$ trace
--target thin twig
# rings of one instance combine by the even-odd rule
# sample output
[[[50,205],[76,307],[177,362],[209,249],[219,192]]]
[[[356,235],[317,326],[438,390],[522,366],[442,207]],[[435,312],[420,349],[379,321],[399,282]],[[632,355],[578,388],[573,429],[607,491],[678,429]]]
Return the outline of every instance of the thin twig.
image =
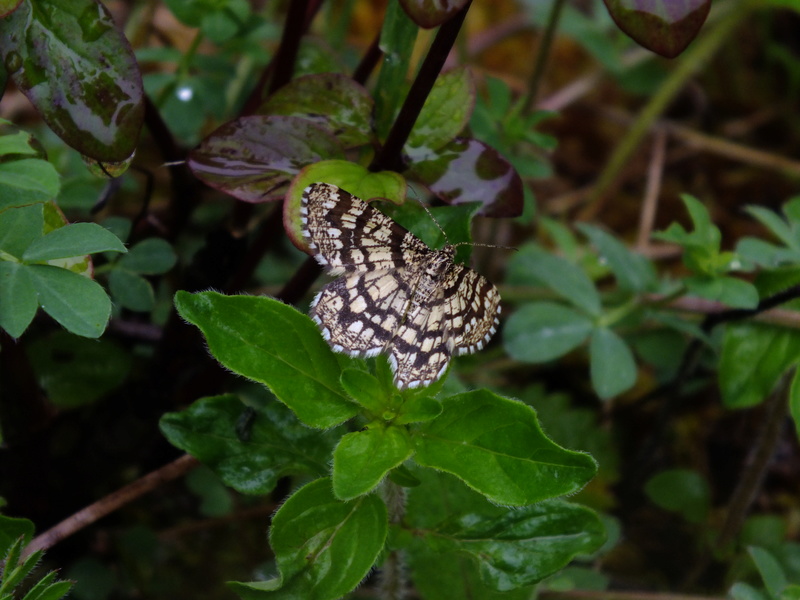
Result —
[[[725,597],[715,596],[708,596],[690,595],[666,593],[633,591],[633,592],[576,590],[562,591],[552,591],[546,590],[539,593],[537,597],[540,600],[725,600]]]
[[[534,106],[538,93],[539,88],[550,53],[556,29],[560,20],[561,11],[565,3],[565,0],[555,0],[551,8],[548,18],[547,24],[536,57],[536,61],[530,76],[525,96],[520,102],[524,112],[529,112]]]
[[[662,179],[666,150],[666,133],[662,131],[657,131],[654,137],[651,159],[648,167],[646,187],[639,224],[636,246],[637,250],[641,251],[647,248],[654,225]]]
[[[416,120],[453,46],[471,4],[471,0],[448,21],[441,25],[413,83],[383,146],[369,167],[370,171],[393,170],[399,172],[404,169],[401,153]]]
[[[25,549],[25,557],[38,550],[50,548],[64,539],[167,482],[181,477],[199,464],[195,458],[187,454],[123,487],[86,507],[34,538]]]

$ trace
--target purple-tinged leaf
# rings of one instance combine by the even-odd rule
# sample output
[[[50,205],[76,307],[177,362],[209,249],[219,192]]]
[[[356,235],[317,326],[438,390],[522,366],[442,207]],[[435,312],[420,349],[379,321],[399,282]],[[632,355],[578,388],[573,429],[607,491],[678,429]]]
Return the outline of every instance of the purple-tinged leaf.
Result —
[[[143,93],[140,72],[129,43],[114,24],[106,8],[95,0],[24,0],[16,11],[0,22],[0,53],[9,75],[41,114],[48,126],[68,144],[85,156],[102,161],[123,161],[135,151],[144,116]]]
[[[492,148],[477,140],[466,138],[457,138],[437,151],[423,154],[414,153],[410,157],[409,177],[416,179],[428,187],[435,195],[448,204],[459,204],[480,201],[483,205],[478,214],[493,217],[517,217],[523,212],[523,188],[521,178],[511,164]]]
[[[673,58],[680,54],[696,36],[707,17],[712,0],[604,0],[606,7],[619,28],[642,46],[664,57]]]
[[[414,22],[421,27],[428,28],[432,28],[442,24],[451,18],[462,8],[467,4],[468,0],[400,0],[400,3],[405,11]]]
[[[275,116],[247,116],[226,123],[211,134],[188,155],[187,163],[197,177],[212,187],[247,202],[257,203],[279,199],[283,196],[276,191],[284,185],[305,166],[324,159],[344,158],[343,150],[333,135],[307,120],[297,117]]]
[[[349,148],[369,143],[371,138],[371,123],[374,101],[365,88],[346,76],[335,73],[321,73],[297,78],[273,94],[256,112],[262,115],[279,115],[301,117],[314,123],[337,138],[344,148]]]

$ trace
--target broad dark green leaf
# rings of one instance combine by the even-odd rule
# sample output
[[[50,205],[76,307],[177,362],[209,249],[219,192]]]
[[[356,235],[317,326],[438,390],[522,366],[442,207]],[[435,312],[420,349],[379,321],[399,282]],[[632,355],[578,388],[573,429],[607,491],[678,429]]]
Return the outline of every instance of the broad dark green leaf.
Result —
[[[33,286],[36,290],[41,308],[69,331],[77,335],[92,338],[100,337],[106,328],[111,310],[111,303],[103,288],[92,280],[63,268],[46,265],[26,265]]]
[[[313,321],[295,309],[271,298],[244,296],[227,296],[214,292],[191,294],[181,291],[176,294],[175,303],[180,315],[201,330],[206,338],[210,351],[224,366],[239,374],[264,384],[306,424],[323,430],[347,420],[358,412],[358,406],[345,395],[339,383],[341,369],[336,357],[323,339]]]
[[[404,547],[415,586],[424,598],[447,600],[451,598],[530,599],[532,591],[528,586],[560,568],[578,553],[591,553],[602,543],[605,532],[596,515],[585,508],[558,501],[547,501],[521,508],[505,508],[490,502],[450,475],[416,467],[413,472],[423,483],[408,490],[406,522],[418,535],[406,538]],[[507,589],[520,586],[519,596],[509,591],[500,596],[496,590],[502,585]]]
[[[479,214],[494,217],[517,217],[523,212],[523,191],[522,180],[512,165],[495,150],[480,141],[467,138],[458,138],[434,150],[426,148],[417,149],[410,153],[409,177],[420,181],[442,200],[449,204],[480,202],[482,206]]]
[[[33,319],[38,308],[38,298],[27,268],[19,263],[15,262],[0,261],[0,326],[12,337],[17,338],[21,336]]]
[[[57,196],[60,188],[60,182],[58,174],[55,169],[49,162],[36,158],[27,158],[18,160],[5,162],[0,162],[0,210],[6,209],[10,207],[20,207],[31,204],[45,202]]]
[[[481,578],[488,586],[499,591],[506,591],[533,584],[564,567],[577,555],[591,553],[601,546],[606,536],[605,528],[595,513],[587,508],[559,501],[545,501],[533,505],[507,510],[502,515],[480,518],[473,514],[454,519],[429,534],[428,542],[436,552],[455,551],[468,554],[477,565]]]
[[[153,309],[155,302],[154,290],[149,282],[138,274],[116,265],[109,274],[108,283],[109,290],[115,302],[125,308],[139,312],[147,312]]]
[[[104,5],[94,0],[25,0],[13,14],[0,21],[0,53],[12,79],[36,107],[51,129],[66,142],[85,156],[102,161],[124,161],[135,151],[144,116],[143,90],[138,65],[128,42],[117,28]]]
[[[680,54],[696,37],[708,14],[712,0],[604,0],[606,7],[619,28],[644,47],[667,58],[673,58]]]
[[[61,331],[57,331],[48,336],[38,338],[26,346],[28,357],[39,384],[45,391],[49,402],[60,408],[72,408],[92,403],[123,384],[127,378],[132,361],[128,352],[110,340],[90,340]]]
[[[171,269],[177,261],[177,257],[171,245],[165,239],[153,237],[143,240],[132,247],[128,253],[120,259],[120,264],[126,269],[140,274],[151,275],[156,275],[165,273]]]
[[[366,495],[346,503],[338,500],[333,496],[330,479],[324,478],[309,483],[292,494],[275,514],[270,531],[270,540],[280,576],[267,582],[237,583],[232,584],[233,589],[247,600],[335,600],[354,589],[367,574],[383,549],[387,533],[387,512],[383,503],[376,495]]]
[[[126,249],[120,240],[110,231],[94,223],[75,223],[54,230],[44,236],[37,239],[25,250],[22,259],[27,262],[42,262],[94,253],[110,251],[125,253]]]
[[[744,408],[760,404],[772,391],[785,371],[800,361],[800,334],[795,330],[754,323],[729,323],[725,329],[718,373],[720,388],[724,405],[729,408]]]
[[[636,381],[637,373],[637,366],[631,350],[627,344],[615,332],[608,328],[602,327],[594,330],[591,335],[589,348],[591,365],[590,366],[592,384],[599,397],[605,400],[622,393],[632,387]]]
[[[577,307],[594,317],[599,316],[602,308],[599,294],[592,281],[580,267],[561,257],[551,254],[533,243],[523,247],[511,257],[508,269],[508,283],[516,285],[539,285],[546,286]]]
[[[504,505],[522,506],[580,490],[596,473],[597,465],[590,455],[563,449],[544,435],[534,412],[529,406],[484,390],[479,390],[446,398],[442,403],[444,412],[433,421],[424,423],[414,432],[416,451],[415,459],[419,464],[454,474],[474,489],[494,502]]]
[[[215,471],[225,483],[240,492],[248,494],[266,494],[272,491],[280,477],[302,473],[320,477],[328,473],[332,450],[339,434],[333,429],[322,433],[301,425],[282,404],[275,402],[256,408],[248,438],[244,441],[237,431],[237,425],[246,407],[236,396],[226,395],[200,399],[183,411],[165,414],[160,421],[160,429],[172,444],[192,455]]]
[[[564,305],[548,302],[537,302],[523,305],[507,319],[503,329],[503,341],[505,349],[512,358],[525,362],[540,363],[549,361],[559,357],[578,347],[586,341],[594,327],[593,321],[580,312]]]
[[[578,223],[577,228],[587,236],[598,250],[601,256],[605,260],[622,288],[628,291],[639,293],[652,290],[657,283],[657,275],[652,263],[645,257],[634,252],[613,236],[600,228],[584,223]]]
[[[317,125],[339,140],[343,147],[348,148],[370,143],[371,135],[371,121],[374,102],[365,88],[346,76],[336,73],[325,73],[299,77],[277,91],[257,110],[258,114],[300,117]]]
[[[442,74],[437,78],[409,135],[405,149],[411,154],[427,154],[438,149],[455,138],[469,122],[474,107],[476,94],[474,79],[467,67],[460,67]]]
[[[442,24],[451,18],[462,8],[467,4],[467,0],[400,0],[400,3],[414,22],[421,27],[428,28],[432,28]]]
[[[187,163],[197,177],[209,185],[244,201],[256,203],[283,197],[276,191],[284,185],[305,166],[326,159],[344,159],[342,147],[333,135],[316,125],[302,118],[281,116],[246,116],[227,122],[202,141],[200,145],[189,153]]]
[[[644,488],[646,494],[657,505],[667,510],[677,512],[692,523],[703,523],[708,515],[711,499],[711,492],[707,480],[698,472],[687,469],[670,469],[659,473],[647,481]]]
[[[401,464],[413,454],[412,444],[405,428],[389,426],[384,428],[377,427],[363,431],[350,433],[344,436],[334,452],[333,475],[333,493],[341,500],[349,500],[366,493],[375,488],[390,470]]]

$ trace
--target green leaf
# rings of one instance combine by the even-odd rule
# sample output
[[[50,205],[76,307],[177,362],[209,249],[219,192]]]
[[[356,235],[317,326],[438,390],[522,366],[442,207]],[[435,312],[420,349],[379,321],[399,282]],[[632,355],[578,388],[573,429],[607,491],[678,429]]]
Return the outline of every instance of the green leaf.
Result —
[[[0,21],[0,50],[6,65],[12,64],[17,68],[9,68],[9,74],[17,86],[31,101],[53,131],[84,156],[103,161],[124,161],[135,151],[144,117],[143,89],[138,65],[128,42],[103,4],[92,0],[73,0],[67,3],[56,0],[25,0],[14,13]]]
[[[443,412],[436,420],[421,425],[414,433],[416,448],[415,459],[419,464],[456,475],[474,489],[497,504],[521,506],[580,490],[596,473],[597,465],[590,455],[565,450],[544,436],[532,408],[519,402],[498,396],[484,389],[449,397],[443,401]]]
[[[390,426],[385,428],[375,428],[348,434],[344,436],[334,452],[333,475],[333,491],[339,500],[349,500],[369,492],[376,487],[389,471],[401,464],[412,455],[413,451],[408,434],[404,428]]]
[[[368,91],[349,77],[338,73],[322,73],[297,78],[285,85],[272,95],[258,110],[258,114],[301,117],[316,124],[338,139],[345,148],[353,147],[369,143],[371,136],[371,122],[374,102]]]
[[[407,396],[399,410],[399,415],[392,421],[396,424],[407,424],[419,422],[429,421],[439,416],[442,411],[442,406],[440,402],[429,396]],[[427,392],[431,388],[426,388]]]
[[[35,527],[33,522],[27,519],[10,517],[0,514],[0,560],[4,560],[10,549],[17,541],[21,536],[23,539],[23,544],[26,544],[32,539],[35,532]]]
[[[418,27],[408,17],[397,2],[390,2],[387,6],[378,47],[383,53],[383,60],[373,94],[375,98],[375,117],[376,129],[381,139],[387,134],[408,91],[406,80],[411,59],[418,33]]]
[[[728,592],[732,600],[769,600],[765,594],[748,584],[740,582],[737,582],[732,586]]]
[[[44,224],[43,207],[41,203],[28,206],[8,209],[0,213],[0,250],[19,259],[30,244],[42,235]]]
[[[723,404],[728,408],[737,409],[758,405],[770,394],[785,371],[800,362],[800,333],[790,329],[754,323],[730,323],[726,326],[722,346],[718,375]]]
[[[111,303],[103,288],[92,280],[62,268],[46,265],[26,265],[33,287],[37,291],[40,307],[70,332],[84,337],[95,338],[100,337],[105,329],[111,312]]]
[[[475,104],[475,84],[470,70],[465,67],[459,67],[442,74],[437,78],[409,135],[406,147],[409,152],[419,152],[422,148],[426,151],[434,151],[455,138],[469,122]]]
[[[343,388],[349,395],[363,407],[376,415],[380,415],[387,408],[386,396],[377,378],[369,373],[359,369],[343,369],[340,380]]]
[[[363,496],[347,503],[338,500],[332,495],[330,479],[325,478],[311,482],[292,494],[275,514],[270,531],[270,541],[280,575],[279,579],[248,584],[236,583],[231,586],[246,599],[283,600],[297,599],[334,600],[353,590],[367,574],[383,549],[387,533],[387,513],[383,502],[374,495]]]
[[[74,584],[72,581],[55,581],[56,572],[50,572],[32,587],[28,593],[24,596],[22,600],[58,600],[67,594]]]
[[[773,211],[767,208],[753,205],[745,207],[745,211],[759,221],[763,225],[788,248],[800,249],[798,246],[798,241],[791,228],[786,221]]]
[[[40,147],[33,137],[28,133],[19,129],[12,125],[0,122],[0,157],[5,156],[4,160],[7,160],[7,155],[29,155],[40,156]],[[0,87],[0,93],[2,93],[2,87]]]
[[[795,430],[798,438],[800,438],[800,370],[796,370],[793,376],[789,393],[789,406],[791,415],[795,425]]]
[[[106,229],[94,223],[77,223],[56,229],[34,241],[25,251],[22,258],[25,262],[44,262],[52,260],[108,251],[126,253],[126,249],[120,240],[112,233]]]
[[[512,358],[523,362],[540,363],[549,361],[564,355],[579,346],[587,340],[594,327],[592,320],[571,308],[551,302],[537,302],[523,305],[507,319],[503,331],[503,340],[505,349]]]
[[[226,484],[244,494],[266,494],[272,491],[280,477],[302,473],[319,476],[329,473],[330,457],[339,434],[334,430],[319,432],[301,425],[281,403],[273,402],[257,408],[248,439],[244,440],[237,434],[237,424],[246,407],[237,397],[230,395],[201,398],[182,412],[166,413],[161,419],[159,425],[162,432],[173,445],[190,454],[212,469]]]
[[[637,367],[632,352],[626,343],[614,332],[607,328],[597,328],[592,333],[589,347],[591,366],[591,378],[593,387],[601,399],[607,399],[617,395],[631,388],[636,381],[637,373]]]
[[[0,326],[12,337],[17,338],[21,336],[33,319],[38,307],[38,298],[27,268],[19,263],[0,261]]]
[[[665,509],[679,513],[688,521],[694,523],[702,523],[707,518],[710,507],[711,495],[708,483],[704,477],[695,471],[687,469],[670,469],[659,473],[647,481],[644,488],[647,495],[654,503]]]
[[[60,182],[58,174],[53,166],[48,161],[32,158],[5,162],[0,162],[0,210],[37,203],[45,202],[57,197],[60,187]]]
[[[150,283],[141,276],[122,267],[116,267],[111,270],[108,281],[109,289],[116,303],[123,307],[134,311],[145,312],[152,310],[155,302],[154,292]]]
[[[110,340],[91,340],[75,336],[63,331],[57,331],[47,336],[38,338],[26,346],[28,357],[40,386],[45,390],[48,400],[56,406],[65,409],[77,407],[94,402],[123,384],[126,380],[133,360],[127,351]]]
[[[592,281],[581,268],[562,258],[551,254],[534,244],[523,246],[510,260],[507,280],[512,285],[542,285],[549,288],[581,310],[594,317],[599,316],[601,311],[600,297]]]
[[[325,429],[343,422],[358,413],[358,406],[345,395],[339,383],[341,369],[337,358],[323,339],[313,321],[295,309],[271,298],[243,296],[227,296],[214,292],[191,294],[181,291],[175,295],[175,303],[180,315],[203,332],[211,352],[224,366],[237,373],[268,386],[278,399],[291,408],[302,422],[310,426]]]
[[[578,554],[587,554],[596,550],[603,544],[606,536],[605,528],[595,513],[584,507],[559,501],[545,501],[531,506],[505,510],[499,515],[484,516],[479,514],[454,515],[448,522],[430,532],[418,531],[417,535],[423,534],[424,540],[437,554],[445,552],[457,552],[468,555],[477,566],[483,583],[495,590],[506,591],[533,584],[564,567]],[[419,565],[415,569],[419,575]]]
[[[743,280],[725,276],[704,276],[687,277],[683,280],[689,294],[710,300],[717,301],[734,308],[755,308],[759,301],[759,293],[754,285]]]
[[[754,562],[770,595],[774,598],[778,598],[781,592],[786,586],[788,582],[782,567],[776,558],[769,552],[762,548],[750,545],[747,549],[748,553]]]
[[[150,275],[156,275],[165,273],[173,267],[178,259],[170,243],[161,238],[148,238],[134,245],[128,253],[120,259],[119,264],[126,269],[135,273]]]
[[[612,235],[597,227],[584,223],[578,223],[577,228],[588,237],[597,248],[601,256],[607,263],[622,288],[630,292],[643,292],[652,290],[657,282],[657,276],[652,263],[643,256],[632,251]]]

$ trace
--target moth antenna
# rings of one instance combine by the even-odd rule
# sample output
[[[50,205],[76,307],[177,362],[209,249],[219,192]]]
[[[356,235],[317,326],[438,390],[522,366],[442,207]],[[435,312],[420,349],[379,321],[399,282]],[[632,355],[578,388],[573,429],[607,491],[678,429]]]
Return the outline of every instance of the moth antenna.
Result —
[[[460,246],[467,245],[474,247],[485,247],[518,251],[518,248],[514,247],[498,245],[469,242],[459,242],[455,244],[450,244],[449,238],[444,230],[427,207],[415,193],[414,197],[420,205],[425,211],[442,234],[447,244],[455,248]],[[411,187],[412,191],[415,188]]]
[[[427,214],[440,232],[441,232],[447,244],[450,245],[450,240],[446,233],[428,208],[421,200],[416,193],[416,191],[413,186],[409,186],[414,193],[414,197],[415,199]]]

